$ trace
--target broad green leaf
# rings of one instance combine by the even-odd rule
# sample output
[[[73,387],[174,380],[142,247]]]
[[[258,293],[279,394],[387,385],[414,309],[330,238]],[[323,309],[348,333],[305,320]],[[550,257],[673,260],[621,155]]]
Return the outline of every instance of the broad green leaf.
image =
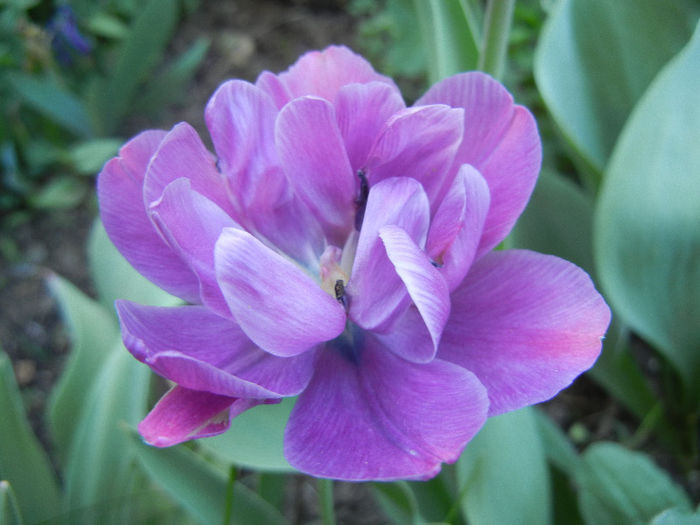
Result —
[[[590,446],[583,455],[583,461],[575,479],[580,487],[579,500],[581,510],[587,525],[645,524],[663,510],[674,507],[690,511],[690,503],[684,492],[672,482],[666,473],[659,468],[644,454],[630,451],[615,443],[599,443]]]
[[[69,152],[69,158],[75,170],[80,174],[93,175],[100,171],[105,162],[117,154],[117,153],[124,140],[112,138],[100,138],[79,143],[71,148]]]
[[[372,488],[374,496],[387,517],[393,521],[396,525],[420,525],[425,523],[419,512],[415,495],[406,481],[398,481],[391,483],[373,483]]]
[[[47,282],[60,307],[63,319],[67,326],[72,344],[70,354],[57,384],[52,391],[48,408],[48,416],[55,443],[60,457],[65,459],[76,428],[76,422],[80,420],[87,401],[85,394],[90,388],[109,356],[115,343],[119,337],[119,331],[113,315],[96,302],[86,296],[69,282],[56,275],[51,275]]]
[[[123,257],[109,239],[101,222],[98,218],[94,224],[88,240],[88,257],[100,304],[115,315],[114,304],[115,299],[128,299],[139,303],[160,306],[172,306],[182,302],[156,286],[138,273]]]
[[[4,352],[0,350],[0,481],[6,480],[12,485],[21,514],[28,523],[35,523],[58,514],[60,507],[59,490],[48,458],[32,431],[26,416],[20,393],[17,386],[11,362]],[[12,503],[9,490],[5,490],[0,496],[5,501],[7,512],[11,514]]]
[[[100,10],[95,13],[87,22],[86,27],[92,33],[98,36],[111,39],[120,40],[124,38],[128,32],[128,27],[118,18],[110,14]]]
[[[262,471],[285,472],[294,471],[283,456],[283,438],[285,426],[295,402],[296,398],[287,398],[278,404],[265,404],[257,406],[234,418],[228,431],[220,435],[198,441],[203,449],[213,454],[221,460],[244,467]]]
[[[40,78],[16,72],[6,75],[6,77],[10,84],[27,104],[44,116],[77,136],[86,137],[92,135],[91,123],[81,100],[63,88],[50,76]]]
[[[661,2],[657,0],[561,0],[545,25],[535,56],[535,77],[540,92],[560,130],[576,151],[596,186],[601,177],[618,136],[632,109],[658,71],[684,44],[691,35],[696,18],[691,1]]]
[[[700,175],[700,107],[696,89],[700,82],[700,28],[690,43],[656,78],[628,121],[613,154],[599,200],[594,226],[596,263],[607,297],[624,321],[637,333],[658,348],[677,369],[696,403],[700,401],[700,322]]]
[[[544,413],[537,409],[533,409],[534,418],[537,425],[537,430],[540,436],[547,459],[560,470],[569,475],[573,475],[579,467],[580,459],[573,445],[561,429]]]
[[[153,480],[165,490],[204,525],[224,523],[224,510],[226,506],[228,479],[221,471],[210,464],[201,457],[184,446],[160,449],[143,444],[134,431],[129,431],[131,444],[140,463]],[[232,501],[233,509],[231,523],[243,525],[253,524],[272,525],[282,524],[286,522],[282,515],[271,505],[239,482],[235,482]]]
[[[29,204],[34,208],[42,210],[50,210],[74,208],[79,204],[86,194],[87,188],[84,181],[74,176],[61,176],[54,179],[34,193],[29,195]]]
[[[465,518],[472,525],[490,524],[529,523],[546,524],[551,522],[550,480],[545,453],[533,407],[527,408],[490,418],[482,429],[468,445],[457,463],[457,472],[460,489],[462,511]]]
[[[682,509],[673,508],[675,509],[669,509],[656,516],[650,523],[650,525],[700,525],[700,510],[694,512]]]
[[[14,492],[10,484],[5,480],[0,480],[0,525],[21,525],[24,523],[22,517]]]

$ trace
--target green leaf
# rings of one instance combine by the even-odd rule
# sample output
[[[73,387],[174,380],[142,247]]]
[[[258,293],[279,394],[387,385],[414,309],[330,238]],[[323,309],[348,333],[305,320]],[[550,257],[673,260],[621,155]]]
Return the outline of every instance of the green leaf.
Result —
[[[78,173],[88,175],[93,175],[100,171],[105,162],[117,154],[119,149],[123,143],[123,139],[107,138],[100,138],[79,143],[71,148],[69,152],[69,157],[74,168]]]
[[[115,343],[119,337],[119,330],[113,315],[93,300],[89,298],[67,281],[56,275],[51,275],[47,283],[60,308],[64,322],[67,326],[72,344],[69,356],[59,380],[51,394],[48,406],[48,417],[59,457],[65,459],[72,441],[77,422],[81,417],[86,401],[85,393],[89,390],[100,370],[104,365]]]
[[[695,402],[700,402],[700,351],[700,240],[700,120],[700,105],[690,102],[698,99],[696,86],[700,85],[700,27],[690,43],[657,77],[639,103],[624,129],[611,160],[596,212],[594,230],[597,268],[608,298],[617,312],[632,329],[659,349],[677,369]]]
[[[263,471],[282,472],[291,472],[295,471],[288,463],[284,457],[283,450],[283,442],[284,428],[297,398],[287,398],[278,404],[263,404],[246,411],[232,420],[230,430],[220,435],[199,441],[202,448],[225,462],[233,463],[242,467]],[[265,439],[260,438],[265,435]]]
[[[4,480],[0,480],[0,525],[20,525],[24,524],[21,514],[15,495],[10,484]]]
[[[120,40],[124,38],[128,32],[128,27],[118,18],[103,11],[97,11],[87,22],[87,30],[97,36],[116,40]]]
[[[550,480],[543,443],[539,431],[533,407],[527,408],[490,418],[482,429],[466,448],[457,464],[457,477],[460,487],[462,513],[466,520],[473,525],[489,524],[530,523],[545,524],[551,522]]]
[[[684,44],[691,34],[696,18],[689,1],[660,2],[656,0],[561,0],[546,24],[535,54],[535,77],[540,92],[559,128],[578,154],[586,172],[591,176],[594,187],[598,184],[618,136],[632,109],[658,71]]]
[[[700,525],[700,511],[693,512],[682,509],[675,508],[664,511],[655,517],[650,523],[650,525]]]
[[[598,443],[589,447],[583,455],[583,462],[577,474],[576,479],[580,488],[579,499],[581,511],[587,524],[594,525],[645,524],[659,513],[671,507],[678,507],[684,510],[690,510],[690,503],[684,492],[672,482],[665,472],[660,469],[644,454],[630,451],[615,443]]]
[[[172,306],[182,302],[179,298],[174,297],[158,287],[139,274],[123,257],[109,239],[100,220],[96,219],[89,237],[87,250],[90,267],[100,303],[103,307],[116,316],[114,305],[115,299],[126,299],[140,303],[158,306]]]
[[[21,98],[30,106],[44,116],[77,136],[86,137],[92,135],[91,123],[81,100],[63,88],[50,76],[39,78],[16,72],[12,72],[5,77]]]
[[[387,517],[398,525],[420,525],[425,523],[419,512],[416,498],[408,483],[404,481],[399,481],[391,483],[374,483],[371,485],[374,496]]]
[[[434,83],[446,77],[459,72],[475,69],[478,61],[478,38],[468,20],[464,8],[466,4],[456,0],[413,0],[415,10],[418,18],[424,45],[427,50],[429,82]]]
[[[537,430],[540,436],[547,459],[560,470],[569,475],[573,475],[579,467],[580,459],[573,445],[564,433],[548,416],[538,409],[533,409],[533,413],[537,426]]]
[[[4,352],[0,351],[0,431],[0,480],[5,480],[12,484],[18,507],[28,523],[36,523],[58,514],[60,507],[59,490],[48,458],[32,431],[26,417],[20,393],[17,386],[11,362]],[[6,512],[11,513],[13,504],[9,491],[5,490],[0,496],[6,503]]]
[[[131,443],[140,463],[153,480],[165,490],[203,524],[216,524],[223,523],[224,513],[227,497],[227,478],[221,471],[210,464],[201,457],[184,446],[160,449],[143,444],[134,431],[129,431]],[[233,494],[233,510],[231,523],[240,525],[257,524],[263,525],[268,524],[274,525],[286,523],[282,515],[271,505],[239,482],[235,482]]]
[[[30,195],[29,200],[30,205],[35,209],[48,210],[67,209],[75,207],[79,204],[86,194],[86,186],[84,181],[74,176],[66,176],[58,177],[52,180],[38,191]]]

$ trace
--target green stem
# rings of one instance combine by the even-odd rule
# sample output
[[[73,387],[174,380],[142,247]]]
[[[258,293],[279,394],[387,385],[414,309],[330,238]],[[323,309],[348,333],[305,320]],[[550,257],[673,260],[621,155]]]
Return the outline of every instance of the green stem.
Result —
[[[336,525],[334,508],[333,485],[333,481],[329,479],[319,479],[318,484],[320,504],[320,512],[323,525]]]
[[[233,513],[233,505],[234,493],[236,474],[236,468],[232,465],[229,471],[229,477],[226,489],[226,497],[224,513],[224,525],[228,525],[231,521]]]
[[[489,0],[485,17],[483,39],[479,59],[479,69],[491,75],[497,79],[501,79],[504,68],[515,0]]]

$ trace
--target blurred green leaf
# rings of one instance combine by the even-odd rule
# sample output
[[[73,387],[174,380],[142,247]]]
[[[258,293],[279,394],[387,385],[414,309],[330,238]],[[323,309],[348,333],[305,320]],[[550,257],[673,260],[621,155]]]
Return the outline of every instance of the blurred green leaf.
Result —
[[[580,158],[584,170],[589,176],[594,187],[598,184],[618,136],[632,109],[658,71],[684,44],[690,36],[697,17],[690,1],[660,2],[656,0],[561,0],[545,25],[535,56],[535,76],[539,90],[557,124]]]
[[[122,139],[108,138],[100,138],[78,143],[68,151],[69,158],[74,168],[78,173],[88,175],[94,175],[98,173],[106,161],[117,154],[124,141]]]
[[[672,482],[666,473],[660,469],[644,454],[630,451],[615,443],[597,443],[589,447],[584,454],[582,464],[577,474],[576,479],[580,489],[579,497],[580,507],[586,523],[594,525],[645,524],[663,510],[674,507],[690,511],[690,503],[684,492]]]
[[[526,408],[489,418],[485,425],[465,449],[457,464],[457,478],[462,496],[461,506],[464,517],[472,525],[490,524],[529,523],[546,524],[551,522],[550,482],[544,447],[533,408]]]
[[[0,481],[4,480],[9,481],[12,485],[21,514],[28,523],[36,523],[58,514],[60,507],[60,499],[58,487],[48,458],[41,445],[33,433],[27,420],[21,396],[17,386],[11,362],[4,352],[0,350]],[[7,506],[5,512],[13,516],[13,504],[9,490],[5,490],[0,496]]]
[[[119,330],[114,316],[67,281],[56,275],[51,275],[48,280],[48,285],[60,308],[64,322],[67,326],[72,344],[69,356],[59,380],[51,394],[48,406],[48,418],[59,457],[65,459],[76,428],[76,422],[80,420],[86,401],[85,395],[109,356],[113,346],[119,338]]]
[[[659,74],[635,109],[616,146],[601,193],[595,219],[595,246],[598,271],[608,297],[615,309],[631,328],[661,351],[675,367],[683,379],[694,403],[700,402],[700,322],[700,176],[700,106],[697,102],[697,87],[700,83],[700,27],[688,46]]]
[[[537,425],[537,431],[542,441],[545,454],[548,460],[561,471],[569,475],[573,475],[579,467],[580,459],[573,445],[561,429],[544,413],[541,410],[533,409],[534,419]]]
[[[655,517],[650,523],[650,525],[700,525],[700,510],[694,512],[682,509],[673,508],[675,509],[669,509],[664,511]]]
[[[86,195],[87,190],[85,182],[73,176],[65,175],[53,179],[37,191],[29,195],[29,203],[34,209],[48,210],[67,209],[76,207]]]
[[[398,481],[391,483],[373,483],[372,488],[374,496],[387,517],[398,525],[419,525],[427,523],[420,515],[416,498],[408,483],[404,481]]]
[[[27,104],[47,118],[78,136],[87,137],[92,134],[91,123],[81,100],[63,88],[50,75],[42,78],[23,74],[18,72],[12,72],[6,76],[9,83]]]
[[[10,484],[4,480],[0,480],[0,525],[20,525],[24,524],[21,514],[14,492]]]
[[[199,441],[201,447],[221,460],[244,467],[262,471],[285,472],[295,472],[283,456],[283,438],[285,426],[295,402],[297,398],[285,398],[280,404],[263,404],[246,411],[232,420],[230,429],[225,433]],[[265,435],[265,439],[260,438]]]
[[[135,431],[127,431],[130,436],[131,443],[141,464],[157,484],[163,487],[173,498],[187,509],[205,525],[223,523],[225,505],[227,497],[227,489],[228,479],[220,470],[215,468],[201,457],[184,446],[159,449],[142,443]],[[283,524],[287,522],[275,508],[239,482],[235,482],[234,486],[232,519],[230,523],[244,525],[252,524],[271,525]]]
[[[128,27],[118,18],[104,11],[100,10],[93,14],[87,22],[86,26],[89,32],[97,36],[110,39],[121,40],[128,34]]]

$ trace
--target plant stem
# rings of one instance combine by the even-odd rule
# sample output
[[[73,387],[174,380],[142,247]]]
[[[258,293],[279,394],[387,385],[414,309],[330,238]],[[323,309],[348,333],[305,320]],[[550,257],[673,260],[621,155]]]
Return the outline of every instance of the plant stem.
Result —
[[[320,512],[323,525],[336,525],[334,508],[333,485],[333,481],[329,479],[319,479],[318,484],[320,504]]]
[[[232,465],[229,471],[229,477],[226,489],[226,497],[224,513],[224,525],[228,525],[231,521],[233,513],[233,503],[234,493],[236,474],[236,468]]]
[[[515,0],[489,0],[485,17],[483,38],[479,58],[479,69],[491,75],[497,79],[501,79],[504,68]]]

